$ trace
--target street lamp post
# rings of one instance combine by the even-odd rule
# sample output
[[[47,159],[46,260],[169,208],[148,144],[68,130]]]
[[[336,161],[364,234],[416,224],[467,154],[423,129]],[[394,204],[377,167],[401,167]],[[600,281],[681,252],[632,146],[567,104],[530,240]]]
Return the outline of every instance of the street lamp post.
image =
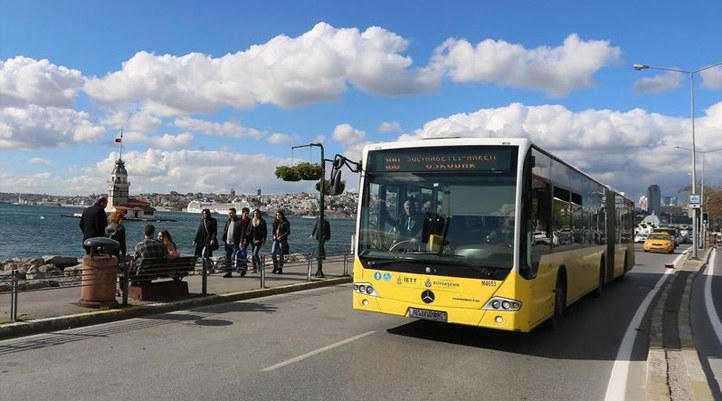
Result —
[[[644,64],[634,64],[633,68],[637,71],[648,69],[653,69],[657,70],[678,72],[680,73],[689,74],[690,78],[691,98],[691,115],[692,137],[692,160],[693,164],[692,171],[692,193],[696,195],[696,158],[695,123],[695,103],[694,80],[695,74],[705,70],[722,64],[722,61],[714,64],[703,67],[693,71],[682,70],[678,69],[651,66]],[[698,259],[697,232],[697,227],[699,216],[697,209],[694,209],[693,226],[693,258]]]
[[[705,168],[706,154],[716,152],[722,150],[722,148],[718,148],[710,150],[702,151],[698,150],[695,152],[702,154],[702,159],[703,163],[702,170],[701,190],[700,199],[701,211],[703,212],[706,205],[704,197],[705,178]],[[704,225],[702,226],[702,230],[703,230],[702,234],[703,248],[705,244],[706,232]],[[692,151],[694,150],[685,147],[675,146],[675,148],[683,150]]]
[[[325,171],[325,157],[324,148],[321,143],[309,143],[311,144],[297,146],[293,146],[292,149],[311,147],[316,147],[320,148],[321,172],[321,177],[319,183],[319,217],[317,229],[318,237],[318,246],[317,269],[315,277],[320,278],[325,278],[322,268],[323,263],[322,261],[325,254],[324,243],[325,236],[323,235],[324,213]]]

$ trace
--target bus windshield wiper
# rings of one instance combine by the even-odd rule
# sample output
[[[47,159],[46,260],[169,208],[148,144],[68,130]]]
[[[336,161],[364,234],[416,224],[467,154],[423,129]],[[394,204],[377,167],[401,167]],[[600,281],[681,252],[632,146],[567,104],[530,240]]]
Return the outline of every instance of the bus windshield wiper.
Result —
[[[380,259],[370,260],[367,262],[369,266],[379,266],[388,265],[407,262],[419,262],[419,260],[415,258],[409,257],[396,257],[389,259]]]
[[[458,255],[454,255],[456,258],[449,258],[450,255],[446,254],[444,258],[434,262],[449,265],[461,266],[466,267],[474,271],[482,274],[490,278],[494,278],[497,267],[485,266],[478,265],[462,260],[463,256]]]

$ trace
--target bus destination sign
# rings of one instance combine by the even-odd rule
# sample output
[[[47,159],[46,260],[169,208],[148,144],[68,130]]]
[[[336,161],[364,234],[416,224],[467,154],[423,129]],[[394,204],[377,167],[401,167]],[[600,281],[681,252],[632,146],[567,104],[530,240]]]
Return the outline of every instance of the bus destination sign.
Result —
[[[451,147],[421,148],[377,151],[369,153],[369,170],[375,171],[392,172],[451,172],[474,171],[502,171],[514,170],[512,156],[516,148],[505,146],[497,146],[493,147]]]

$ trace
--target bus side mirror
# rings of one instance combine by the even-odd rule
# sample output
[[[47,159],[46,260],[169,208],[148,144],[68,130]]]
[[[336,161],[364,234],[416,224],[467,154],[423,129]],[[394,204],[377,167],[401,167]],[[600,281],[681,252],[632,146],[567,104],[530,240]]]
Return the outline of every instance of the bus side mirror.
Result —
[[[346,160],[344,156],[337,155],[333,162],[329,182],[330,186],[329,191],[329,195],[335,196],[336,195],[340,195],[344,189],[341,182],[342,170]]]

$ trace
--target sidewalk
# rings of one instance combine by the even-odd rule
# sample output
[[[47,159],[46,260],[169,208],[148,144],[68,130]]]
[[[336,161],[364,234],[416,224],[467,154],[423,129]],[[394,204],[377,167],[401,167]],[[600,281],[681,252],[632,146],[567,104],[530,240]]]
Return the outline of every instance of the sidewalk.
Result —
[[[18,294],[18,322],[10,323],[10,293],[0,293],[0,339],[65,328],[135,317],[147,314],[164,312],[192,307],[252,298],[350,282],[352,278],[343,276],[344,268],[344,258],[331,256],[322,264],[326,279],[318,279],[314,277],[318,263],[314,260],[311,267],[312,281],[308,281],[308,263],[287,263],[282,275],[271,274],[268,268],[266,272],[265,288],[260,288],[260,273],[248,273],[244,278],[234,272],[232,278],[223,278],[223,272],[210,274],[207,281],[207,296],[201,297],[202,276],[198,275],[189,276],[184,279],[189,285],[190,298],[168,302],[144,302],[129,300],[129,307],[107,310],[99,310],[77,306],[81,291],[81,286],[23,291]],[[352,258],[348,258],[348,274],[351,274]]]
[[[647,398],[651,401],[692,401],[713,400],[712,392],[696,349],[690,322],[690,305],[692,282],[708,261],[712,248],[708,248],[697,261],[687,255],[675,268],[675,272],[666,282],[654,306],[649,333],[649,348],[647,360]]]

